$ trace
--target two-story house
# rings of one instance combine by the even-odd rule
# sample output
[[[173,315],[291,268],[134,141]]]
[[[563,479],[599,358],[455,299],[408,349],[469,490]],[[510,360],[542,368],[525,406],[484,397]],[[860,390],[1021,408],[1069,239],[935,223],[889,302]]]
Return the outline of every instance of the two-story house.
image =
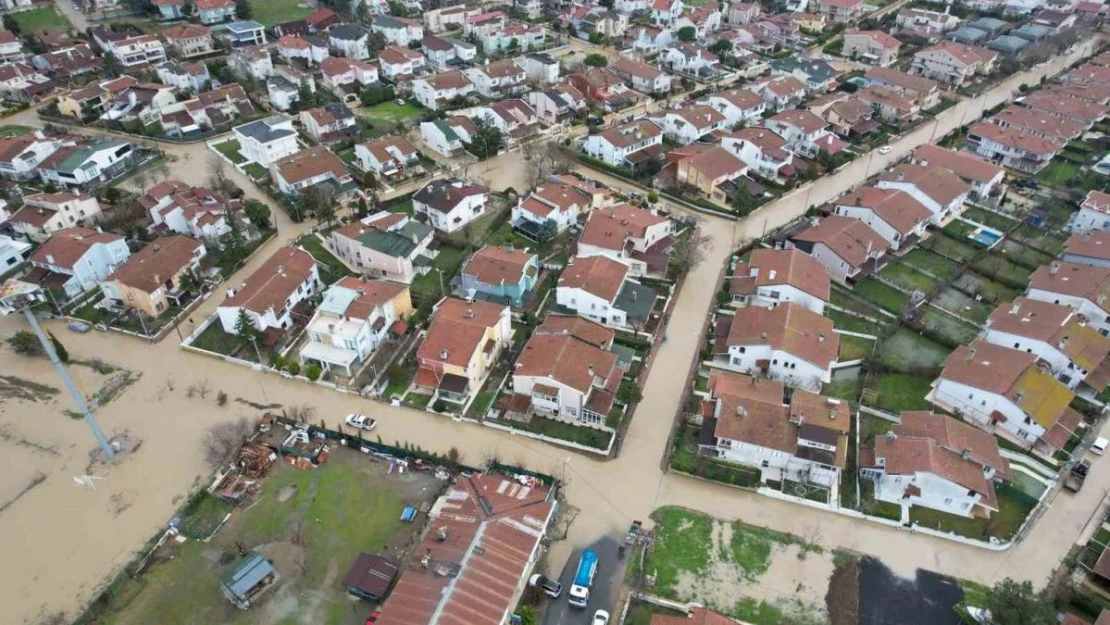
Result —
[[[765,120],[764,126],[785,139],[788,148],[792,151],[805,157],[815,157],[822,149],[821,139],[831,134],[826,121],[820,117],[809,111],[792,109],[783,111]]]
[[[401,83],[411,81],[415,76],[426,64],[425,56],[418,51],[403,46],[389,45],[379,53],[378,58],[382,77],[392,83]]]
[[[822,316],[830,297],[830,277],[825,267],[812,257],[797,250],[781,250],[755,249],[747,261],[737,261],[733,269],[733,276],[728,283],[732,306],[756,306],[772,308],[789,301]]]
[[[622,56],[612,65],[612,69],[618,76],[622,77],[631,88],[642,93],[657,94],[665,94],[671,90],[671,77],[656,67],[643,62],[633,60]]]
[[[838,215],[831,215],[821,220],[818,224],[796,235],[787,242],[787,247],[799,249],[811,255],[825,266],[832,278],[843,284],[862,278],[877,270],[885,263],[888,244],[882,236],[860,220]]]
[[[463,405],[471,394],[480,390],[491,369],[499,359],[502,351],[511,345],[511,312],[508,306],[481,301],[469,302],[454,298],[447,298],[441,302],[432,315],[429,328],[417,351],[418,370],[412,382],[416,387],[431,392],[441,400]]]
[[[1105,268],[1110,268],[1110,232],[1102,230],[1087,230],[1073,235],[1066,241],[1064,250],[1059,259],[1066,262]]]
[[[523,92],[525,88],[526,75],[524,69],[509,59],[497,61],[469,68],[463,72],[473,85],[474,91],[485,98],[494,99],[500,99]]]
[[[736,89],[710,94],[705,102],[724,116],[723,127],[732,128],[756,124],[761,120],[766,106],[764,101],[758,94],[746,89]]]
[[[720,337],[715,343],[715,351],[725,367],[749,375],[763,375],[792,387],[807,389],[819,389],[831,380],[831,372],[839,354],[839,338],[830,319],[792,302],[786,302],[773,308],[751,307],[733,315],[720,315],[715,333]]]
[[[665,272],[674,243],[674,226],[669,218],[655,213],[650,210],[636,208],[626,204],[618,204],[614,206],[593,210],[589,216],[578,241],[577,258],[604,255],[629,266],[631,275],[640,276]]]
[[[146,194],[138,198],[138,203],[148,211],[152,225],[150,230],[158,234],[171,233],[188,235],[207,242],[215,242],[230,232],[232,220],[245,221],[242,211],[242,201],[225,196],[221,191],[198,187],[192,187],[176,180],[166,180],[149,188]]]
[[[413,41],[419,41],[425,37],[422,23],[407,18],[383,15],[379,15],[373,21],[370,29],[374,32],[381,33],[389,43],[406,47]],[[362,47],[365,48],[365,40]],[[363,56],[358,58],[367,58]]]
[[[782,182],[796,174],[793,164],[793,153],[788,149],[786,139],[764,126],[744,128],[723,137],[721,144],[723,148],[744,162],[752,173],[775,182]]]
[[[985,75],[991,73],[994,69],[998,54],[986,49],[953,42],[946,42],[941,44],[920,50],[914,53],[910,71],[912,75],[923,76],[953,86],[959,86],[974,79],[975,75]]]
[[[910,97],[924,110],[931,109],[939,103],[940,95],[940,86],[937,81],[921,76],[917,76],[887,67],[872,67],[867,70],[866,76],[869,86],[885,87],[897,91]]]
[[[977,154],[1008,167],[1025,173],[1034,174],[1046,167],[1056,154],[1064,148],[1064,142],[1031,135],[1016,129],[1007,128],[988,122],[982,122],[969,127],[967,138],[968,144]]]
[[[484,215],[488,206],[489,190],[482,186],[471,184],[459,179],[450,178],[431,181],[413,195],[413,206],[415,214],[427,216],[428,223],[436,229],[449,234],[463,228],[468,224]]]
[[[438,110],[450,102],[468,95],[474,92],[475,88],[471,80],[459,69],[447,72],[420,78],[413,81],[413,94],[421,105],[432,110]]]
[[[269,169],[272,178],[282,193],[289,194],[303,193],[309,187],[329,182],[331,194],[342,192],[340,188],[352,182],[351,176],[344,162],[333,152],[324,146],[313,146],[277,160],[271,163]]]
[[[513,207],[511,220],[514,229],[535,240],[540,239],[540,228],[546,221],[551,221],[555,227],[555,232],[560,233],[577,224],[580,216],[588,212],[592,205],[592,196],[577,186],[558,182],[547,182],[536,187],[529,195],[518,197],[518,203]]]
[[[616,354],[569,334],[556,334],[537,332],[530,337],[517,361],[513,372],[512,387],[515,394],[527,398],[531,411],[544,416],[578,425],[607,429],[606,422],[624,373]]]
[[[405,138],[399,135],[385,135],[372,140],[356,144],[355,149],[356,164],[365,171],[373,172],[384,180],[401,174],[420,161],[420,154],[412,144]]]
[[[0,138],[0,177],[11,180],[26,180],[34,177],[38,166],[61,146],[63,141],[47,137],[40,131],[33,132]]]
[[[725,127],[725,117],[712,106],[701,104],[694,104],[676,109],[667,110],[651,118],[663,131],[665,137],[681,145],[689,145]]]
[[[951,218],[963,213],[965,202],[972,188],[957,176],[947,169],[937,164],[921,165],[904,164],[898,166],[881,176],[875,185],[879,188],[904,191],[932,212],[931,222],[941,226]]]
[[[210,25],[236,19],[236,2],[233,0],[194,0],[194,4],[197,19],[203,24]]]
[[[123,236],[77,226],[64,228],[55,232],[33,252],[29,259],[33,268],[28,277],[31,281],[60,288],[61,293],[58,299],[68,301],[96,287],[130,256],[130,250]]]
[[[659,158],[662,154],[663,131],[660,126],[647,119],[637,119],[608,129],[598,134],[587,136],[582,145],[583,151],[588,155],[616,167],[632,167]]]
[[[575,259],[560,275],[556,289],[556,302],[559,307],[590,320],[610,327],[631,329],[638,332],[647,325],[657,295],[653,289],[630,278],[630,269],[626,264],[605,256],[599,255]]]
[[[521,307],[537,285],[540,271],[539,257],[531,252],[510,247],[486,246],[479,249],[467,259],[461,270],[458,290],[468,301],[477,298],[489,301],[502,302],[515,307]]]
[[[52,234],[66,228],[82,225],[93,225],[103,217],[103,210],[96,198],[86,194],[70,192],[58,192],[56,193],[40,193],[24,196],[24,206],[10,216],[8,223],[12,230],[18,237],[35,242],[43,242]]]
[[[897,60],[901,44],[898,40],[885,32],[877,30],[869,30],[849,29],[842,35],[843,41],[842,55],[849,58],[884,67],[890,66]]]
[[[734,196],[740,183],[735,182],[747,172],[748,166],[733,154],[717,145],[706,143],[694,143],[671,151],[664,156],[667,164],[656,176],[656,180],[670,180],[697,190],[710,199],[723,204],[729,201],[730,196]]]
[[[770,78],[756,83],[749,88],[762,98],[767,106],[776,111],[782,111],[798,105],[806,99],[806,87],[804,83],[792,75],[785,75],[775,78]]]
[[[1096,190],[1089,190],[1080,205],[1079,210],[1069,221],[1069,227],[1072,232],[1104,231],[1110,231],[1110,194]]]
[[[358,138],[361,134],[357,119],[353,112],[347,106],[336,103],[331,103],[326,105],[302,111],[299,116],[299,120],[306,134],[319,143],[328,144]]]
[[[925,235],[926,226],[932,222],[933,213],[924,205],[908,193],[895,189],[887,189],[870,186],[863,186],[833,201],[835,214],[858,219],[884,238],[891,250],[909,249]]]
[[[1093,327],[1105,336],[1110,335],[1110,269],[1102,267],[1053,260],[1049,265],[1040,267],[1032,274],[1026,296],[1030,298],[1073,308]]]
[[[926,167],[939,166],[950,171],[971,187],[969,197],[981,200],[985,200],[1001,193],[1005,173],[1005,169],[967,151],[953,151],[938,146],[926,144],[919,147],[915,150],[911,159],[915,163]]]
[[[383,280],[370,280],[348,276],[329,286],[324,292],[322,300],[306,327],[307,342],[300,348],[299,356],[302,363],[318,362],[325,371],[331,371],[343,377],[353,377],[370,358],[395,327],[395,323],[408,317],[413,310],[409,288],[404,284]]]
[[[582,93],[572,86],[568,85],[554,85],[549,88],[528,93],[527,99],[541,121],[550,125],[572,121],[576,117],[584,113],[586,109],[586,100]]]
[[[317,264],[312,255],[298,247],[287,246],[277,250],[237,288],[229,288],[227,297],[216,309],[223,331],[236,336],[239,332],[239,320],[244,314],[256,330],[289,330],[295,323],[293,312],[297,306],[316,297],[323,285],[320,279]]]
[[[325,239],[326,246],[339,260],[354,271],[366,276],[385,279],[408,284],[417,276],[427,272],[436,253],[428,250],[433,239],[434,229],[403,214],[381,211],[335,229]]]
[[[215,48],[210,29],[202,25],[185,23],[172,26],[168,28],[161,33],[171,51],[179,58],[189,58],[209,54],[213,52]]]
[[[240,145],[240,154],[249,161],[268,167],[275,162],[298,151],[297,133],[293,126],[291,117],[281,115],[274,115],[269,117],[235,127],[233,132]]]
[[[156,318],[170,310],[171,306],[182,306],[193,293],[188,293],[183,283],[187,275],[197,275],[201,261],[207,253],[204,244],[187,236],[173,235],[156,238],[119,265],[100,285],[104,298],[104,305],[109,309],[134,311],[149,318]]]
[[[840,24],[852,22],[859,18],[863,12],[865,4],[863,0],[813,0],[815,12],[826,17],[830,21]]]

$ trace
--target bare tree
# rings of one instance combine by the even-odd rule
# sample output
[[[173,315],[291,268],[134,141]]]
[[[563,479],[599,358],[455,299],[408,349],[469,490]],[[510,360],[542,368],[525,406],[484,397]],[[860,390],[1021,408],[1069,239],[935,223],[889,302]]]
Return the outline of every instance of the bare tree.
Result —
[[[527,169],[529,185],[533,188],[542,184],[553,174],[566,172],[568,162],[565,154],[555,142],[534,141],[525,145],[522,149],[528,164]]]
[[[692,229],[689,236],[682,238],[675,247],[671,260],[676,272],[676,278],[684,277],[700,264],[706,260],[707,254],[714,246],[713,240],[701,229],[700,224],[696,224]]]
[[[298,422],[307,423],[316,415],[316,408],[306,404],[299,404],[290,407],[287,411],[288,417]]]
[[[207,379],[202,379],[192,384],[187,390],[187,396],[191,397],[198,394],[202,399],[206,398],[210,391],[210,387]]]
[[[230,460],[243,443],[253,434],[254,427],[251,421],[243,416],[238,419],[214,424],[209,427],[203,440],[203,451],[207,462],[214,466]]]
[[[138,191],[140,195],[145,194],[151,180],[151,172],[145,168],[133,174],[132,183]]]
[[[221,188],[227,178],[223,161],[220,156],[216,154],[211,154],[208,159],[209,184],[214,188]]]

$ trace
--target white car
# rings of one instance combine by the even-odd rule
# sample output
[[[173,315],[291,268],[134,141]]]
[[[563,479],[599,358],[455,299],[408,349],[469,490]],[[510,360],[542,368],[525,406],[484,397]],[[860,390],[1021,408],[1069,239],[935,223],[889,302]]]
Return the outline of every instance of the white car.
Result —
[[[610,616],[607,611],[598,609],[595,613],[592,621],[592,625],[608,625]]]
[[[1099,437],[1094,442],[1091,447],[1091,452],[1095,454],[1100,456],[1104,454],[1108,446],[1110,446],[1110,442],[1107,438]]]
[[[891,151],[891,147],[887,146],[883,146],[878,149],[879,153],[885,155],[890,153]]]
[[[360,429],[368,431],[373,430],[376,426],[376,420],[368,417],[359,413],[352,413],[347,416],[345,420],[346,425],[353,428]]]

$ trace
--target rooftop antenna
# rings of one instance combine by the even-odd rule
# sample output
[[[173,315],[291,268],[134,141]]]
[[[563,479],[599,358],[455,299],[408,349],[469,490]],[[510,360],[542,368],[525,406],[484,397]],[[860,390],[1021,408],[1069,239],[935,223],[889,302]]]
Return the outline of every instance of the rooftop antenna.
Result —
[[[0,315],[6,316],[12,313],[21,311],[57,372],[74,402],[104,454],[105,459],[109,461],[115,459],[116,452],[97,423],[83,395],[77,388],[45,332],[41,328],[32,309],[33,304],[45,301],[45,293],[41,286],[12,278],[6,281],[0,288]]]

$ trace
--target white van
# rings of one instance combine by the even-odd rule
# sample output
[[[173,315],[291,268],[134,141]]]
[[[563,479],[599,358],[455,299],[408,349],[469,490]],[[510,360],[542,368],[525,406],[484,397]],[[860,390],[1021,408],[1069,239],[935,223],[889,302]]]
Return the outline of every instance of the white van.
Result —
[[[1103,455],[1106,450],[1109,445],[1110,447],[1110,442],[1107,438],[1099,437],[1094,442],[1091,447],[1091,452],[1099,456]]]

